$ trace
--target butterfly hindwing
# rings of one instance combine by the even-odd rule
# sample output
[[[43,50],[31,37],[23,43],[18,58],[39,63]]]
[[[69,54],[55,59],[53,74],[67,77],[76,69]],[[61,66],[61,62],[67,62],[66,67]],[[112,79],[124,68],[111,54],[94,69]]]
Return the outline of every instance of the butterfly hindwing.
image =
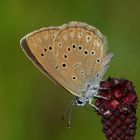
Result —
[[[100,32],[97,28],[88,26],[87,24],[82,23],[72,22],[72,23],[62,26],[55,40],[55,46],[54,44],[55,49],[58,54],[58,64],[60,67],[63,74],[63,76],[66,82],[66,84],[70,84],[70,88],[69,91],[74,91],[74,94],[75,92],[77,96],[80,92],[81,97],[83,93],[87,89],[87,85],[90,83],[94,83],[95,79],[100,79],[96,77],[102,77],[103,73],[104,65],[104,59],[107,54],[106,40],[105,38]]]

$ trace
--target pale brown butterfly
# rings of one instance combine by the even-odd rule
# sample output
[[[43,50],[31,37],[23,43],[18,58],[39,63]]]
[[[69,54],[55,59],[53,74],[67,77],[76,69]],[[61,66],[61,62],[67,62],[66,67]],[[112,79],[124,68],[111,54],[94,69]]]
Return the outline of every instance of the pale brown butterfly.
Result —
[[[94,97],[102,97],[97,94],[100,88],[100,83],[110,63],[113,54],[107,52],[107,43],[106,38],[97,28],[81,22],[71,22],[58,27],[52,27],[42,28],[38,30],[28,34],[22,38],[20,43],[23,50],[32,62],[46,75],[52,80],[56,83],[60,84],[64,88],[77,97],[74,101],[72,105],[83,106],[88,102],[94,108],[98,109],[92,102]]]

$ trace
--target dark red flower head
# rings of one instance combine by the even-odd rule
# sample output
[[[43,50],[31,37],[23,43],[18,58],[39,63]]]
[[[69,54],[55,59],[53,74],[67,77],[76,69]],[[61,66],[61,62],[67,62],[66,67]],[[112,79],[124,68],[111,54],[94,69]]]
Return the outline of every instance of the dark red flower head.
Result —
[[[107,98],[107,99],[98,98],[95,103],[98,108],[99,108],[100,112],[97,113],[102,116],[103,130],[106,136],[109,140],[130,140],[134,139],[136,126],[136,116],[135,116],[137,105],[138,99],[135,92],[134,88],[131,81],[124,79],[109,78],[105,81],[102,81],[100,84],[101,90],[100,88],[99,95],[100,95]]]

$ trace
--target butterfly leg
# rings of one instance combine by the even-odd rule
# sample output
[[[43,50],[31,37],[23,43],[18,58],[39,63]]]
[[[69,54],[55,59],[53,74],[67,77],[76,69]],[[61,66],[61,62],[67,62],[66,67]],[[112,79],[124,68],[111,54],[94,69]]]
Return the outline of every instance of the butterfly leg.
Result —
[[[101,87],[98,89],[103,90],[109,90],[110,88]]]
[[[100,111],[98,107],[95,106],[97,105],[92,104],[92,99],[89,100],[89,105],[90,105],[95,109],[100,112]]]
[[[94,95],[94,97],[104,99],[108,100],[108,98],[97,94],[98,95]]]
[[[98,108],[93,104],[89,104],[98,111],[100,112],[99,108]]]

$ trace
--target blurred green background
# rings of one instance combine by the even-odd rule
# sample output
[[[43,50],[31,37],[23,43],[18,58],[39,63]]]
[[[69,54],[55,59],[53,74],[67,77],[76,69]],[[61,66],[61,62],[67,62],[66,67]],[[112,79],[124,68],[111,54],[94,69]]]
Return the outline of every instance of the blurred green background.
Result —
[[[94,0],[0,0],[0,79],[0,140],[57,140],[83,140],[92,139],[105,140],[104,134],[101,132],[102,128],[99,117],[94,112],[90,112],[82,108],[74,108],[72,116],[72,124],[71,129],[67,129],[67,121],[61,121],[60,118],[64,109],[73,96],[61,88],[55,85],[40,72],[28,59],[22,51],[19,44],[20,39],[27,33],[46,26],[56,26],[72,21],[81,21],[86,22],[99,28],[103,34],[107,36],[108,40],[109,50],[114,53],[115,56],[105,77],[109,76],[118,77],[124,77],[132,80],[136,88],[139,98],[140,88],[139,84],[140,82],[140,16],[140,1],[138,0]],[[140,124],[138,121],[137,128],[138,126],[136,140],[138,140],[140,136]],[[140,119],[140,112],[138,109],[137,115]]]

